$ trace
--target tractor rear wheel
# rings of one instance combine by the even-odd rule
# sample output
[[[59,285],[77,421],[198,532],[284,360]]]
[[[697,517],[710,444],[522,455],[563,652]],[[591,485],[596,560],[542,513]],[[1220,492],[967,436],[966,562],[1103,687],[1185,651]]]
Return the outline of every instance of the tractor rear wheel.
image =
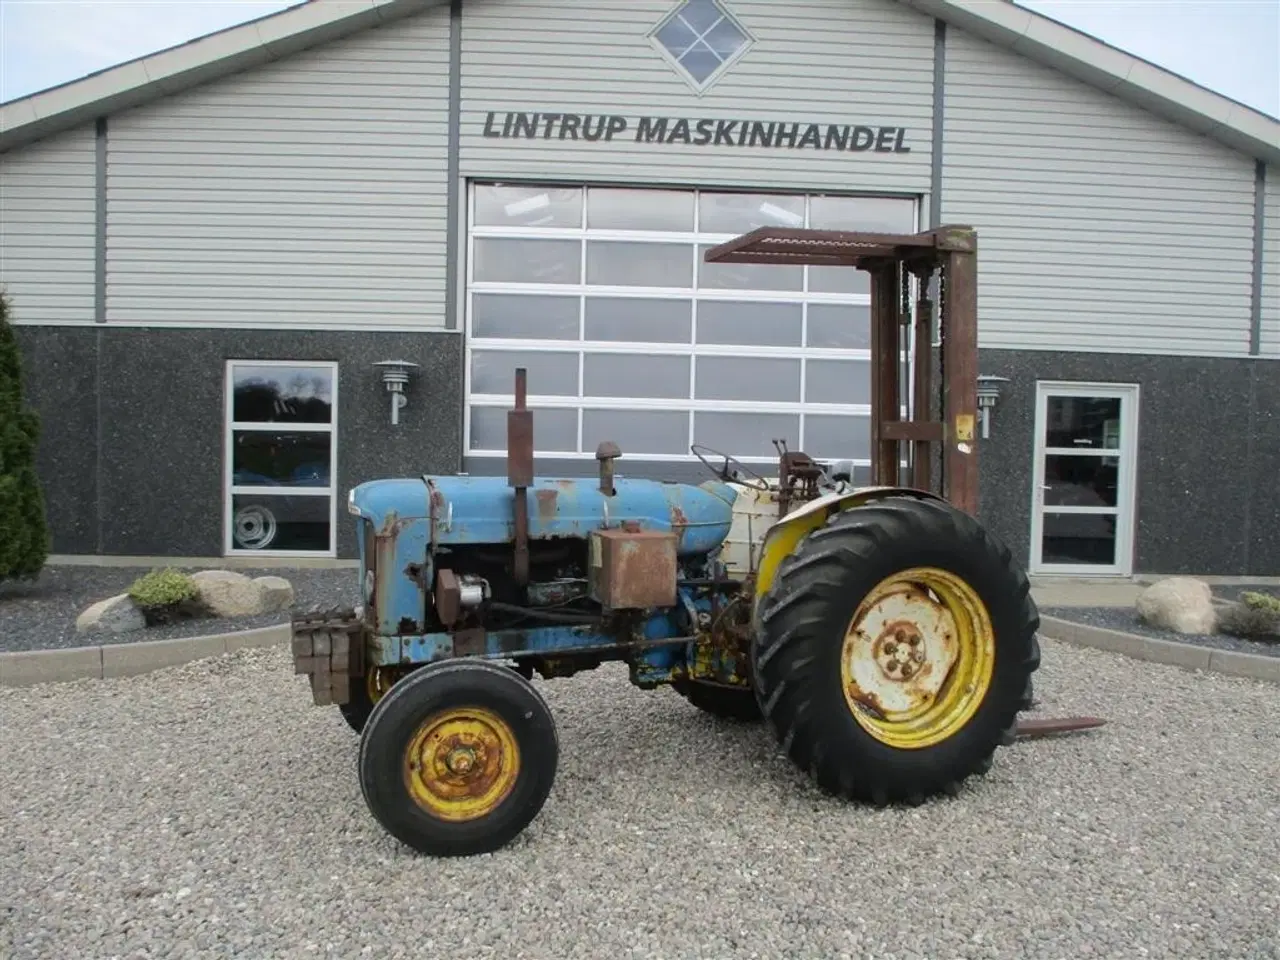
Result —
[[[882,805],[903,801],[914,804],[939,793],[955,794],[967,777],[987,772],[997,747],[1012,741],[1017,716],[1030,690],[1029,680],[1039,665],[1038,616],[1027,576],[1008,550],[969,515],[937,500],[890,496],[837,514],[808,534],[782,563],[761,608],[752,654],[759,701],[769,726],[792,760],[829,793]]]
[[[362,734],[358,763],[361,790],[372,814],[390,834],[418,852],[439,857],[475,855],[499,850],[524,830],[540,812],[550,792],[558,764],[558,738],[551,710],[534,686],[509,667],[468,658],[423,666],[395,684],[375,705]]]

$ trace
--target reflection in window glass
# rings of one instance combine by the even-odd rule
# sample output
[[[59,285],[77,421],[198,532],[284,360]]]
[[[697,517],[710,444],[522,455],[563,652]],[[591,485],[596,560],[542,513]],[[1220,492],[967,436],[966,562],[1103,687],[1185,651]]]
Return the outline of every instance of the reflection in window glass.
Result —
[[[526,339],[579,340],[580,298],[572,297],[514,294],[472,294],[472,335],[476,337]]]
[[[741,234],[762,226],[803,227],[805,217],[805,198],[801,196],[727,193],[703,193],[699,197],[699,233],[728,234]]]
[[[800,292],[803,288],[803,266],[738,263],[705,263],[705,254],[710,245],[701,247],[698,256],[698,284],[700,288],[709,289],[744,291],[751,290]]]
[[[1116,559],[1117,517],[1094,514],[1064,514],[1046,511],[1042,521],[1042,561],[1046,563],[1112,566]]]
[[[709,399],[751,401],[798,402],[800,398],[800,375],[801,363],[800,359],[772,358],[702,357],[696,360],[696,399]]]
[[[644,298],[587,297],[585,304],[585,339],[599,341],[626,341],[660,343],[690,343],[691,336],[692,301]]]
[[[572,409],[532,407],[533,415],[534,447],[536,451],[577,452],[577,411]],[[507,447],[507,418],[508,408],[472,406],[470,417],[470,450],[493,450],[504,451]]]
[[[473,248],[473,277],[476,282],[513,283],[578,284],[581,277],[581,248],[578,240],[563,240],[489,238],[475,238]]]
[[[519,366],[526,369],[527,392],[531,395],[558,396],[575,396],[578,392],[578,353],[560,352],[532,352],[483,350],[472,353],[470,390],[474,394],[514,395],[515,371]]]
[[[802,338],[802,306],[798,304],[781,304],[756,302],[703,300],[698,303],[697,338],[700,344],[800,347]]]
[[[694,195],[687,191],[675,191],[592,187],[587,192],[587,225],[589,229],[683,232],[688,233],[694,230]]]
[[[869,459],[871,448],[871,422],[869,416],[849,415],[824,415],[806,414],[805,419],[805,435],[804,452],[812,457],[827,459]]]
[[[784,439],[789,449],[798,449],[800,424],[798,415],[737,412],[695,412],[694,417],[694,442],[739,457],[757,457],[776,458],[777,452],[772,442],[774,438]],[[766,470],[756,470],[767,477]],[[713,466],[719,466],[718,462],[713,460]]]
[[[810,201],[810,226],[819,229],[911,234],[916,232],[915,202],[910,198],[813,196]]]
[[[870,295],[870,273],[851,266],[809,266],[808,291],[820,293]]]
[[[233,419],[238,422],[327,423],[332,422],[332,373],[330,369],[295,366],[235,364],[233,368]]]
[[[869,361],[853,360],[823,360],[809,359],[807,363],[805,387],[806,402],[850,405],[855,404],[869,404],[871,395],[870,381],[871,365]]]
[[[807,347],[842,349],[870,349],[870,305],[812,304],[808,305],[807,322]]]
[[[325,552],[330,551],[331,521],[331,498],[327,496],[292,495],[263,491],[250,494],[235,494],[232,498],[231,533],[232,545],[235,550],[255,550]]]
[[[587,247],[587,284],[604,286],[639,286],[689,289],[692,284],[693,264],[693,250],[687,245],[627,242],[591,241]]]
[[[563,227],[580,228],[582,224],[582,190],[578,188],[552,188],[537,186],[518,186],[480,185],[475,188],[475,224],[481,226]]]
[[[1083,449],[1119,449],[1119,429],[1121,410],[1121,399],[1112,397],[1091,397],[1058,395],[1047,397],[1045,442],[1048,447]]]
[[[689,399],[689,356],[627,354],[587,354],[584,358],[583,383],[583,396],[619,398],[664,399]]]
[[[234,431],[232,443],[233,485],[328,486],[330,482],[331,436],[330,431],[281,433],[258,431]]]
[[[611,440],[623,449],[624,457],[633,454],[682,454],[688,452],[688,414],[684,412],[637,410],[607,410],[585,409],[583,415],[583,450],[594,451],[602,441]]]

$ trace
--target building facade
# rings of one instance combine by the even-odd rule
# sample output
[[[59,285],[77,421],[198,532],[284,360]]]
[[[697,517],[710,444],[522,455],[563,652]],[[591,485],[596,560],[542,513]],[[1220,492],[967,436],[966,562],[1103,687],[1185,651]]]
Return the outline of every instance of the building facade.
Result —
[[[980,373],[1006,379],[979,451],[983,518],[1037,574],[1280,574],[1280,123],[1011,4],[952,0],[373,0],[360,4],[313,2],[0,107],[0,276],[20,328],[28,395],[43,419],[40,460],[56,554],[353,557],[343,500],[350,486],[378,476],[501,472],[514,368],[527,367],[539,473],[591,474],[601,439],[621,444],[620,472],[679,480],[706,476],[688,446],[703,443],[770,472],[776,436],[816,457],[868,461],[870,380],[867,275],[849,269],[704,264],[706,248],[763,224],[906,232],[957,222],[978,230]],[[394,418],[380,360],[416,363]]]

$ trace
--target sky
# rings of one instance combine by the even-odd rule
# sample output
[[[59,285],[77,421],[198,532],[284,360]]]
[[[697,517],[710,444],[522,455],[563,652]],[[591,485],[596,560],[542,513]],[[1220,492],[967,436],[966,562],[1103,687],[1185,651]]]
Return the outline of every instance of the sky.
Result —
[[[1040,12],[1274,117],[1280,118],[1280,0],[1016,0],[1021,6]],[[294,5],[295,0],[262,3],[257,0],[0,0],[0,102],[7,102],[108,67]]]

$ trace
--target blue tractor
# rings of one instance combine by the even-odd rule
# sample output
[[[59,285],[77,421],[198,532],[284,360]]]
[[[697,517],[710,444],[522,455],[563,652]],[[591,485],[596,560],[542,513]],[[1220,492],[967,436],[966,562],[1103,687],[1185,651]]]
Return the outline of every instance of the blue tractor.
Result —
[[[358,531],[362,603],[354,610],[310,613],[293,619],[294,671],[308,676],[315,704],[336,706],[361,739],[357,771],[368,808],[388,832],[417,851],[438,856],[468,855],[500,849],[536,819],[553,785],[559,752],[555,721],[533,677],[550,680],[620,660],[639,688],[671,687],[701,711],[741,721],[763,721],[788,756],[828,792],[871,804],[920,803],[988,770],[998,746],[1010,742],[1039,664],[1038,615],[1023,568],[970,513],[930,491],[887,482],[855,489],[850,465],[825,465],[780,445],[777,476],[761,477],[731,456],[694,445],[710,476],[694,485],[617,476],[615,443],[600,445],[598,478],[536,477],[524,372],[519,370],[509,423],[507,477],[445,476],[374,480],[351,489],[347,505]],[[872,310],[892,317],[880,297]]]

